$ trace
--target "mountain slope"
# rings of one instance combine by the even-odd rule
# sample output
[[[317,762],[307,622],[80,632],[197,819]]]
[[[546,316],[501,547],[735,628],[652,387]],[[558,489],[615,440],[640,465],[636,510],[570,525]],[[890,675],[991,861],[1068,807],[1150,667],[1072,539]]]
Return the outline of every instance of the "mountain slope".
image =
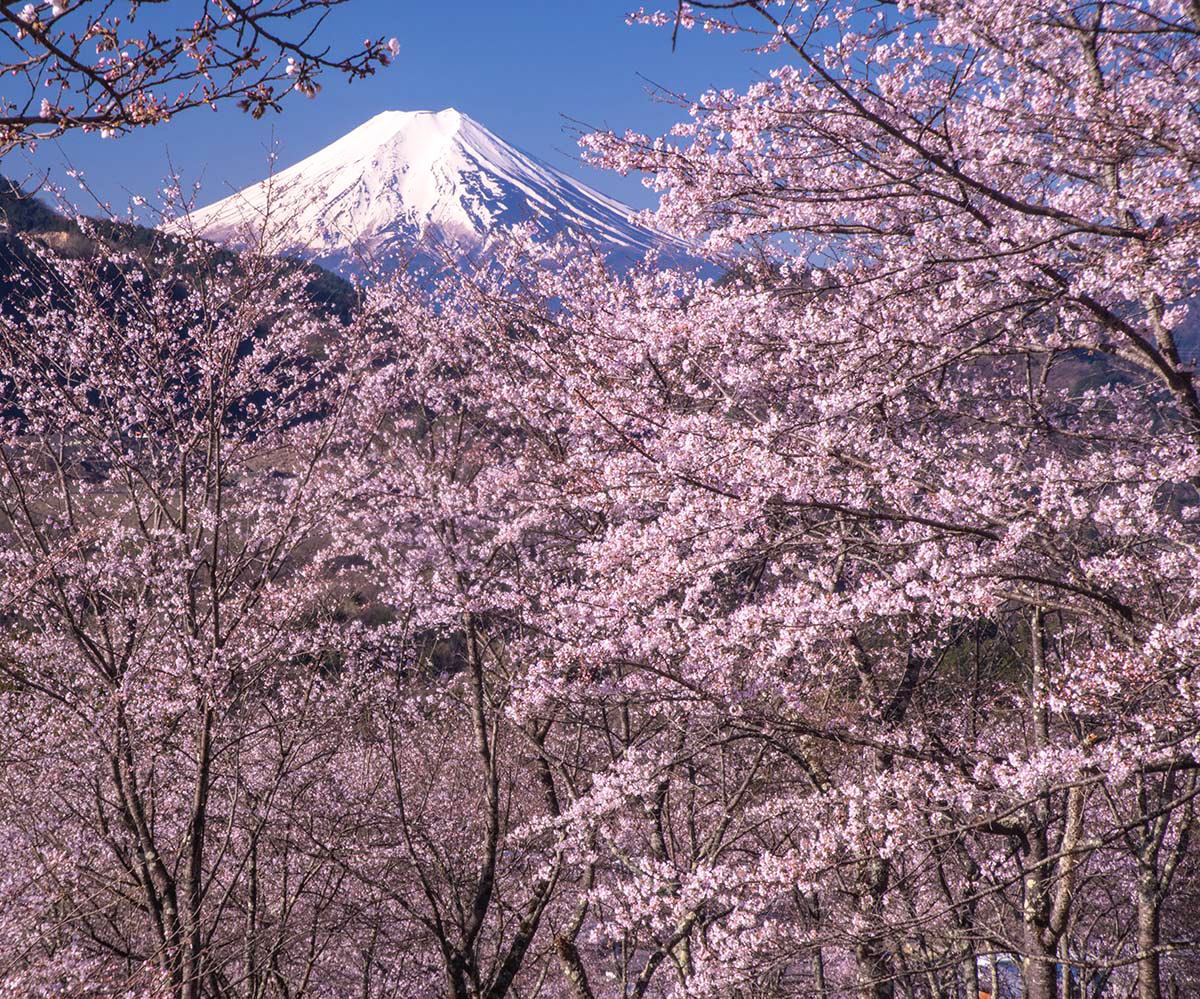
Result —
[[[21,293],[20,286],[32,278],[39,287],[54,276],[54,268],[36,249],[37,243],[59,256],[75,259],[131,254],[136,255],[149,272],[164,280],[174,280],[169,269],[177,243],[171,234],[133,223],[104,218],[65,216],[6,177],[0,176],[0,312],[12,297]],[[307,291],[313,302],[328,313],[347,319],[360,297],[351,282],[312,263],[296,262],[290,266],[302,267],[309,277]],[[221,253],[218,257],[225,261],[235,261],[233,254]]]
[[[504,142],[483,126],[452,108],[441,111],[383,112],[325,148],[268,179],[192,214],[192,224],[210,239],[237,243],[246,224],[259,225],[266,220],[285,234],[280,248],[329,265],[354,269],[367,259],[388,267],[416,252],[462,259],[480,254],[490,234],[502,227],[529,222],[541,238],[571,229],[626,257],[639,257],[651,248],[679,249],[668,238],[631,223],[632,210]]]

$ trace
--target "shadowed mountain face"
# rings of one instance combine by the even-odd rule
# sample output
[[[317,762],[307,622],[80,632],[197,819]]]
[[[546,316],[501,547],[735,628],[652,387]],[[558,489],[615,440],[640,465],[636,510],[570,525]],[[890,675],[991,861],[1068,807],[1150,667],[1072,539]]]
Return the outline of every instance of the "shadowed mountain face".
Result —
[[[541,239],[569,230],[599,243],[606,251],[627,261],[654,249],[681,251],[683,246],[630,220],[634,211],[509,145],[478,123],[452,108],[437,112],[383,112],[313,155],[259,183],[194,213],[191,222],[213,240],[236,243],[244,238],[245,227],[264,224],[281,234],[279,248],[338,269],[361,270],[369,263],[388,269],[414,255],[462,260],[485,254],[488,237],[503,227],[528,224]]]
[[[21,286],[32,281],[34,287],[43,287],[54,280],[54,263],[36,251],[39,246],[57,256],[76,259],[133,254],[149,272],[165,280],[174,280],[171,270],[178,241],[168,233],[139,225],[110,219],[63,215],[38,197],[24,191],[18,184],[0,175],[0,311],[12,303]],[[359,296],[350,282],[309,262],[293,261],[288,266],[302,267],[310,277],[307,290],[314,302],[331,314],[347,319]],[[217,259],[232,260],[234,256],[222,250]]]

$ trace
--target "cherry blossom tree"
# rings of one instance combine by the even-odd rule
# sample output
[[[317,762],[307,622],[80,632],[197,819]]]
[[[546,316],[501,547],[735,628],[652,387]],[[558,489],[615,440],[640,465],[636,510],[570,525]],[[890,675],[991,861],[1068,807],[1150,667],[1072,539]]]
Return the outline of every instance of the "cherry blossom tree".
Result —
[[[556,825],[585,888],[584,915],[559,951],[568,987],[585,996],[613,978],[639,994],[939,994],[980,988],[980,961],[1017,966],[1028,996],[1133,987],[1156,995],[1164,960],[1180,982],[1181,923],[1162,940],[1163,882],[1187,885],[1196,736],[1195,391],[1185,320],[1195,277],[1195,26],[1190,9],[1167,4],[1110,7],[697,4],[643,19],[756,35],[766,54],[788,62],[746,93],[705,94],[670,140],[598,135],[590,143],[603,164],[651,172],[664,197],[656,218],[737,267],[719,284],[650,269],[619,279],[577,246],[531,268],[515,249],[495,274],[465,283],[406,355],[394,412],[455,427],[451,449],[477,447],[462,474],[405,484],[429,506],[380,557],[432,601],[430,627],[505,620],[513,721],[547,718],[594,738],[614,712],[628,738],[597,741]]]
[[[337,56],[319,43],[321,23],[345,0],[277,0],[241,3],[224,0],[203,0],[193,4],[136,1],[125,5],[95,0],[55,0],[51,2],[0,4],[0,34],[6,89],[0,100],[0,152],[80,128],[106,136],[166,121],[182,111],[233,101],[255,117],[281,109],[281,101],[292,89],[312,96],[319,87],[318,76],[331,71],[354,79],[369,76],[399,51],[397,40],[368,39],[360,52]]]
[[[623,635],[621,657],[719,697],[720,709],[764,727],[870,758],[831,778],[851,817],[841,845],[855,876],[839,886],[860,989],[886,996],[950,954],[914,942],[932,902],[910,875],[943,833],[978,843],[941,893],[963,931],[963,906],[991,881],[1013,907],[988,933],[1021,960],[1028,995],[1053,995],[1074,924],[1090,917],[1079,887],[1124,822],[1101,823],[1097,793],[1123,794],[1194,764],[1195,566],[1196,389],[1184,319],[1194,287],[1196,12],[1186,5],[766,4],[693,3],[640,20],[747,34],[782,65],[748,91],[704,94],[672,141],[598,135],[591,142],[602,163],[651,171],[664,198],[656,220],[742,261],[743,281],[642,298],[615,323],[622,341],[586,393],[625,465],[604,484],[637,518],[609,529],[603,565],[628,567],[605,633]],[[1160,942],[1151,930],[1121,954],[1085,954],[1080,966],[1142,963],[1139,987],[1154,995]],[[598,329],[613,329],[613,305],[586,303],[577,311]],[[1151,810],[1190,825],[1189,790]]]
[[[7,872],[0,979],[15,994],[290,995],[305,991],[322,954],[342,875],[316,854],[285,807],[336,742],[345,714],[326,717],[325,690],[338,649],[328,630],[344,594],[322,550],[321,466],[335,450],[347,416],[337,403],[351,374],[340,324],[309,303],[305,272],[259,257],[230,258],[209,245],[175,240],[149,256],[102,254],[90,260],[47,259],[8,300],[0,338],[0,370],[5,402],[0,488],[4,527],[3,800]]]

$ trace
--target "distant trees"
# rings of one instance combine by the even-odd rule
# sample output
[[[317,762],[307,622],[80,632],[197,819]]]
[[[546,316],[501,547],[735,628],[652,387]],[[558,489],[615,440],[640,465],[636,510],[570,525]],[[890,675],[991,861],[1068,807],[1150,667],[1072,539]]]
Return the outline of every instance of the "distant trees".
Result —
[[[1022,992],[1030,999],[1157,999],[1196,992],[1198,672],[1200,665],[1200,398],[1183,333],[1199,243],[1200,23],[1188,4],[863,4],[694,3],[644,20],[753,35],[785,64],[746,92],[703,95],[670,141],[602,134],[588,141],[603,164],[651,171],[665,198],[658,217],[737,269],[722,283],[648,266],[617,276],[588,247],[504,241],[489,269],[422,284],[401,274],[366,287],[347,320],[310,304],[299,273],[261,258],[165,247],[158,268],[108,254],[41,268],[57,278],[6,300],[0,339],[2,583],[0,982],[19,994],[200,996],[695,997],[930,999]]]

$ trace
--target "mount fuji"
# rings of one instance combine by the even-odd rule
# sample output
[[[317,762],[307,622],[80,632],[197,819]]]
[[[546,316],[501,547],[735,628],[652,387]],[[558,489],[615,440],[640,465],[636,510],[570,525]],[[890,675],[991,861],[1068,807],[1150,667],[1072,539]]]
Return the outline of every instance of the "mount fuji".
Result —
[[[611,257],[628,261],[656,248],[676,257],[687,253],[683,244],[633,222],[633,210],[504,142],[487,128],[453,108],[437,111],[389,111],[377,115],[320,151],[261,182],[192,213],[190,225],[214,242],[243,243],[248,229],[266,228],[280,233],[277,251],[293,253],[336,270],[354,272],[371,266],[392,268],[410,259],[459,261],[480,258],[492,233],[509,225],[530,224],[539,239],[569,230],[595,241]]]

